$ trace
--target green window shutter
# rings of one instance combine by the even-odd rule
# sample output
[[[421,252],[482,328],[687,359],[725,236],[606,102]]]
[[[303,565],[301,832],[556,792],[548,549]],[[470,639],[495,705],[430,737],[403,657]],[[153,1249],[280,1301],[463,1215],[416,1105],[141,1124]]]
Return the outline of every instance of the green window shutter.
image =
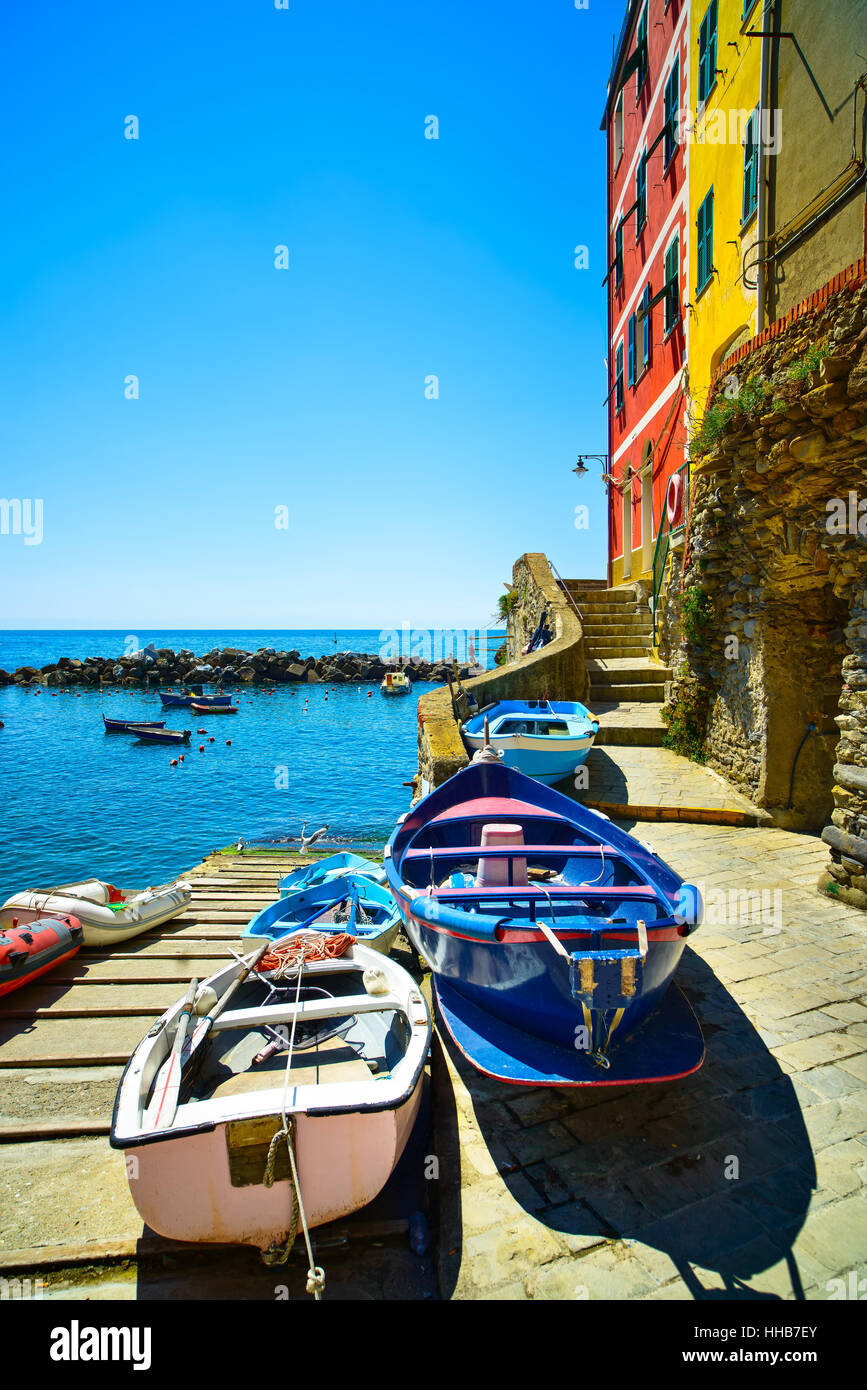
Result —
[[[701,23],[699,34],[699,73],[698,92],[699,102],[704,102],[709,94],[714,83],[716,66],[717,20],[717,0],[712,0]]]
[[[646,152],[642,152],[636,171],[636,200],[637,204],[636,219],[636,241],[647,220],[646,203],[646,177],[647,157]]]
[[[636,327],[635,314],[631,314],[628,323],[628,374],[627,379],[630,386],[634,385],[636,378]]]
[[[676,238],[667,252],[665,259],[665,331],[669,332],[679,318],[679,238]]]
[[[679,59],[676,58],[665,89],[665,103],[664,110],[665,120],[664,163],[665,167],[669,166],[677,148],[675,129],[676,118],[679,105]]]
[[[710,278],[713,267],[713,190],[711,190],[699,208],[697,219],[697,291],[701,292]]]
[[[648,7],[645,3],[636,31],[636,52],[640,55],[636,72],[636,105],[639,100],[642,87],[647,77],[648,71]]]
[[[617,346],[615,359],[616,367],[615,396],[615,406],[618,411],[622,409],[624,392],[623,391],[623,343],[621,339]]]
[[[642,322],[642,363],[645,368],[650,361],[651,349],[651,315],[650,311],[651,297],[651,288],[649,282],[644,291],[641,303],[644,316]]]
[[[758,198],[758,135],[759,107],[750,118],[745,134],[743,188],[742,213],[742,223],[746,223],[756,209]]]
[[[615,288],[621,284],[623,277],[623,224],[622,221],[618,223],[615,234]]]

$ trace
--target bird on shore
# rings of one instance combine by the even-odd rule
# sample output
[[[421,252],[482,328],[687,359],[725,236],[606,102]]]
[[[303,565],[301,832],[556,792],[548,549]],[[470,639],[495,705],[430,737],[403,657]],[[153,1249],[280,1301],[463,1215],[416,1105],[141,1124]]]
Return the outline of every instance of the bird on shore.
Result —
[[[302,830],[300,838],[301,850],[301,854],[307,854],[311,846],[318,840],[327,833],[329,826],[328,822],[309,836],[306,835],[306,819],[302,826]]]

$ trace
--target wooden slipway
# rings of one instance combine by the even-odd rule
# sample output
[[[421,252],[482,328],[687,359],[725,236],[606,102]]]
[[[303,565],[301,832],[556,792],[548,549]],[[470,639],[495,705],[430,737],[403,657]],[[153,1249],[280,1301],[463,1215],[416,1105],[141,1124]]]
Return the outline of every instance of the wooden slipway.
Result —
[[[183,876],[193,887],[192,901],[181,916],[110,951],[87,948],[40,979],[0,999],[0,1274],[61,1264],[74,1265],[133,1256],[142,1246],[143,1225],[129,1195],[123,1154],[110,1149],[107,1137],[121,1068],[149,1026],[176,998],[191,977],[205,978],[229,959],[227,946],[240,950],[239,932],[252,915],[278,896],[277,879],[305,861],[288,854],[258,856],[214,855]]]

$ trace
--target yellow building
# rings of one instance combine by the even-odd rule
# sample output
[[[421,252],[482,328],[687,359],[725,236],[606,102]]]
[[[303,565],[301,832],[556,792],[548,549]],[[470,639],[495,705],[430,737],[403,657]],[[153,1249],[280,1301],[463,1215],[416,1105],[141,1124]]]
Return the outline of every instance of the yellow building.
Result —
[[[683,114],[689,149],[689,389],[692,430],[701,422],[710,386],[720,361],[757,332],[757,242],[760,235],[759,190],[760,151],[774,139],[773,124],[760,99],[763,74],[761,37],[749,37],[747,30],[761,31],[765,0],[691,0],[688,112]]]

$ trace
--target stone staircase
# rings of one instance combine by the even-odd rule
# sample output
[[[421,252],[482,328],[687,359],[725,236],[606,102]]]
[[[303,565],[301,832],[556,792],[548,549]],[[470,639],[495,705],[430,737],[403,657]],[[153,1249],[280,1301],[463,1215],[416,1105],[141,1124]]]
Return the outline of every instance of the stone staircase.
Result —
[[[597,745],[611,744],[647,746],[660,746],[666,728],[661,718],[665,682],[671,677],[670,668],[659,665],[652,657],[652,619],[645,603],[639,602],[631,586],[607,589],[603,581],[564,580],[562,586],[580,610],[583,618],[586,667],[590,678],[590,706],[600,718],[600,729],[595,741]]]

